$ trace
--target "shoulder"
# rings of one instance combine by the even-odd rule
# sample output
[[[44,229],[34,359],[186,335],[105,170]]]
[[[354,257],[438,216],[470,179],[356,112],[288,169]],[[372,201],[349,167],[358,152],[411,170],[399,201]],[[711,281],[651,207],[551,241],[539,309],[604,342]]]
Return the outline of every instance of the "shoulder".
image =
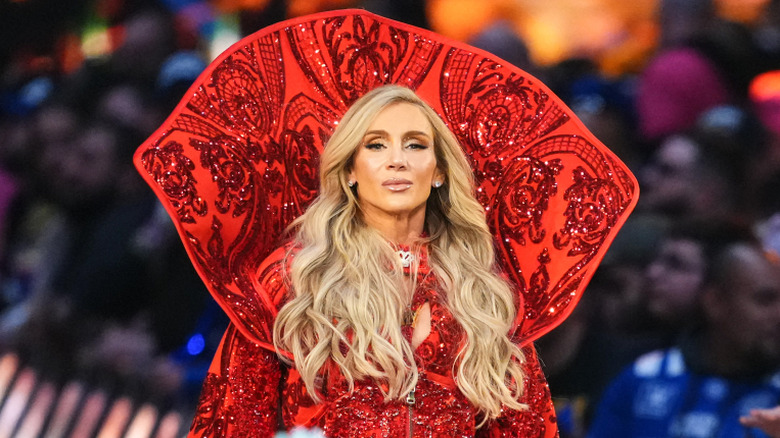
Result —
[[[683,375],[686,371],[685,361],[681,351],[677,348],[673,348],[666,350],[659,350],[647,353],[641,356],[635,361],[631,367],[631,372],[635,377],[648,379],[655,378],[673,378]]]
[[[652,351],[641,356],[623,370],[618,376],[611,380],[602,402],[614,406],[622,403],[626,400],[645,397],[652,393],[658,393],[671,394],[671,391],[683,382],[688,375],[686,369],[682,354],[679,349],[673,349]]]

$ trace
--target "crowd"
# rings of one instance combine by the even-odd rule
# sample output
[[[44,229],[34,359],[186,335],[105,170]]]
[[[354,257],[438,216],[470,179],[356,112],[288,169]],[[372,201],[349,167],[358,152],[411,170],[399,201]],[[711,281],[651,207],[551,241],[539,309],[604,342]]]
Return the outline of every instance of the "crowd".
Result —
[[[593,59],[574,57],[549,66],[535,65],[521,37],[499,22],[470,41],[536,75],[567,103],[597,137],[623,159],[639,178],[641,191],[638,207],[616,239],[577,309],[565,323],[537,343],[565,437],[633,436],[634,430],[674,430],[679,437],[732,436],[753,405],[744,400],[763,397],[780,404],[780,336],[780,132],[780,1],[770,0],[758,21],[749,25],[723,19],[709,0],[660,0],[659,5],[659,44],[640,69],[617,77],[603,73]],[[132,152],[158,127],[207,63],[199,38],[205,25],[194,13],[180,15],[175,1],[134,1],[98,2],[105,9],[91,12],[121,32],[108,54],[79,61],[51,60],[67,52],[66,28],[49,23],[6,42],[0,60],[0,223],[0,352],[13,352],[43,376],[61,383],[77,378],[170,409],[192,410],[209,362],[228,322],[192,268],[170,220],[132,165]],[[425,26],[424,9],[409,2],[370,1],[362,5],[386,16]],[[270,2],[266,7],[242,15],[239,27],[244,34],[287,17],[283,2]],[[50,45],[50,57],[29,54]],[[0,21],[7,24],[20,16],[6,13]]]

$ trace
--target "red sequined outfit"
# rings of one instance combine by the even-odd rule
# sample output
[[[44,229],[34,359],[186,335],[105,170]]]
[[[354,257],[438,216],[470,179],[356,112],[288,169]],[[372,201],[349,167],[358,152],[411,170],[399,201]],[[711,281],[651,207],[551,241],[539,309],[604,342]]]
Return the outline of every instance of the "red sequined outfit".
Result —
[[[191,435],[198,437],[271,437],[278,425],[307,424],[323,426],[331,437],[408,436],[408,407],[401,403],[382,404],[380,392],[368,382],[358,385],[350,396],[337,384],[325,403],[314,405],[293,370],[282,370],[270,344],[272,324],[285,293],[278,272],[279,254],[267,258],[279,245],[280,233],[316,196],[319,151],[348,107],[364,93],[382,84],[395,83],[411,88],[434,108],[458,139],[473,167],[478,201],[484,206],[489,227],[494,235],[500,266],[518,293],[519,311],[512,336],[527,354],[525,402],[532,408],[526,412],[507,411],[501,418],[476,431],[476,435],[532,437],[557,434],[548,391],[530,343],[560,323],[571,312],[605,252],[637,201],[637,182],[627,167],[589,132],[563,102],[534,77],[488,53],[434,33],[359,10],[326,12],[285,21],[246,37],[222,54],[203,72],[168,119],[136,152],[135,163],[172,217],[195,268],[232,321],[207,378]],[[431,336],[416,350],[426,368],[417,387],[413,418],[414,436],[474,436],[472,409],[455,388],[445,365],[451,361],[458,329],[432,288],[421,288],[416,299],[432,302],[434,325]]]
[[[550,394],[532,347],[524,348],[527,359],[525,367],[525,392],[520,401],[529,405],[529,410],[521,412],[508,410],[499,418],[476,430],[475,425],[479,421],[472,406],[457,388],[451,371],[463,334],[461,328],[444,305],[436,280],[429,272],[424,257],[418,272],[419,283],[413,298],[412,311],[417,311],[426,301],[431,307],[431,333],[415,350],[420,375],[415,391],[415,401],[412,406],[404,401],[385,402],[378,386],[371,381],[359,381],[351,394],[344,379],[328,382],[323,389],[324,401],[318,404],[312,403],[298,372],[282,366],[275,353],[267,348],[272,339],[263,339],[263,346],[248,341],[240,332],[231,328],[225,338],[206,382],[190,437],[210,436],[272,436],[278,427],[290,428],[297,425],[320,428],[330,437],[526,437],[553,437],[558,434]],[[290,296],[281,275],[286,249],[281,248],[266,259],[259,271],[261,296],[256,297],[259,301],[273,303],[274,314]],[[281,426],[277,415],[277,408],[281,409]],[[411,329],[404,333],[411,341]]]

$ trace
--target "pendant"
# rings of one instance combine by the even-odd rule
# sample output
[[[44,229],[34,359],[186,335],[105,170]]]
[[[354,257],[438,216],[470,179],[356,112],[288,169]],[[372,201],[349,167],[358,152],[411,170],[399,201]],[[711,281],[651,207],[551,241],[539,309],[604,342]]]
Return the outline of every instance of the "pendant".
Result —
[[[398,250],[398,254],[401,260],[401,263],[404,268],[406,268],[410,267],[414,258],[411,252],[407,250]]]

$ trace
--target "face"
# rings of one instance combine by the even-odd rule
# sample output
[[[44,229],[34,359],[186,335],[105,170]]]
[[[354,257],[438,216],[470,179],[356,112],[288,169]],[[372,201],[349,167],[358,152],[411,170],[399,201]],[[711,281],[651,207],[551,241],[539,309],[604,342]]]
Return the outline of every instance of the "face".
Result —
[[[720,340],[733,346],[734,350],[738,351],[756,363],[780,363],[780,266],[770,261],[756,248],[745,247],[740,249],[735,261],[730,281],[723,286],[729,289],[720,293],[720,311],[715,313],[714,322],[722,327]]]
[[[437,167],[434,145],[434,133],[430,122],[420,108],[408,103],[395,103],[383,109],[371,123],[353,158],[353,167],[349,175],[350,181],[356,183],[358,200],[362,211],[367,222],[385,221],[389,218],[402,219],[409,218],[424,219],[426,202],[436,181],[443,183],[445,179]]]
[[[706,266],[705,258],[700,244],[695,241],[686,239],[668,239],[662,244],[660,252],[648,266],[646,270],[648,310],[652,316],[660,322],[672,326],[683,323],[696,313],[698,302],[698,296],[703,283]]]
[[[674,211],[689,208],[696,193],[696,167],[699,160],[699,147],[690,139],[680,136],[673,136],[662,143],[654,155],[650,163],[646,165],[642,172],[643,186],[645,190],[643,202],[649,207],[666,211]]]
[[[87,130],[72,142],[60,148],[56,148],[49,153],[58,153],[59,158],[51,170],[52,188],[59,201],[66,205],[76,207],[89,204],[95,201],[102,201],[104,197],[114,189],[114,181],[117,176],[117,167],[115,154],[116,138],[107,130],[99,127]]]

